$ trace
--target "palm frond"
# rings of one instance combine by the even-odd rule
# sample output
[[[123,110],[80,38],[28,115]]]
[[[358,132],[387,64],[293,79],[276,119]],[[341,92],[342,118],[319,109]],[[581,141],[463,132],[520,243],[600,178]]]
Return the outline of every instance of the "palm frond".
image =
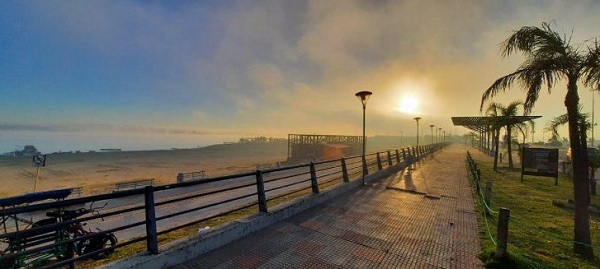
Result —
[[[541,28],[533,26],[525,26],[516,31],[507,39],[502,44],[502,56],[506,57],[518,51],[522,52],[529,55],[539,54],[548,56],[549,55],[558,54],[565,55],[569,54],[568,48],[570,47],[567,41],[563,38],[557,32],[553,31],[548,23],[543,23]]]
[[[519,69],[511,74],[504,76],[498,79],[483,93],[480,105],[480,111],[482,111],[484,105],[487,100],[493,98],[498,92],[503,91],[510,87],[514,81],[520,78],[521,73],[527,71]]]
[[[583,61],[583,67],[582,71],[584,72],[584,84],[589,87],[596,88],[596,90],[600,90],[600,42],[597,38],[594,42],[593,46],[588,47],[589,52]]]

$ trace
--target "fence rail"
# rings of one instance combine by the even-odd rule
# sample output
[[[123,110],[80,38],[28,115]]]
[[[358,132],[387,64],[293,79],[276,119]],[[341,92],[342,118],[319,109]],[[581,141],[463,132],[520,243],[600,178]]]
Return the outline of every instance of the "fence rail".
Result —
[[[131,189],[117,192],[57,201],[25,205],[1,206],[0,214],[0,268],[13,268],[28,267],[34,262],[39,262],[43,268],[55,268],[73,263],[99,253],[110,251],[139,242],[146,241],[146,250],[153,254],[158,254],[158,236],[243,210],[252,210],[251,212],[269,212],[268,203],[283,197],[300,197],[319,193],[324,188],[334,187],[361,178],[363,170],[368,174],[397,165],[407,165],[444,147],[445,143],[409,148],[396,149],[368,154],[364,156],[354,156],[333,160],[308,163],[284,167],[270,168],[253,172],[204,179],[205,173],[193,173],[179,174],[177,183],[165,185],[146,186],[142,189]],[[30,259],[37,254],[52,252],[51,250],[76,248],[82,241],[101,235],[115,234],[120,240],[116,245],[85,254],[60,256],[58,261],[48,262]],[[76,219],[60,220],[38,227],[24,227],[18,219],[49,219],[45,214],[49,211],[62,211],[70,209],[90,208],[94,205],[104,205],[98,214],[89,214]],[[26,241],[39,234],[50,231],[67,231],[77,223],[87,223],[89,227],[97,227],[101,229],[92,235],[78,236],[57,236],[42,244],[19,245],[17,238]]]

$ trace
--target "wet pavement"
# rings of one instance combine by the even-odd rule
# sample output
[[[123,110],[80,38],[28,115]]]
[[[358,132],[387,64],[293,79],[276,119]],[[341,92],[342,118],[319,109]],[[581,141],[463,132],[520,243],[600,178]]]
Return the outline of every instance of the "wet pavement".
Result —
[[[175,269],[204,268],[484,268],[476,256],[480,251],[476,217],[465,165],[467,146],[452,145],[418,163],[391,176],[370,182],[370,184],[348,192],[341,196],[317,206],[305,212],[181,264],[171,267]]]

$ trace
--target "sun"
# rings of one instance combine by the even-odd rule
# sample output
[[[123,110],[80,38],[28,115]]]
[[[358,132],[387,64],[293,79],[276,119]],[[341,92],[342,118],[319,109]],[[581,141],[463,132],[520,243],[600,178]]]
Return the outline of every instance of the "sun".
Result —
[[[411,95],[406,95],[401,98],[398,110],[403,113],[410,114],[417,114],[419,106],[419,102],[417,98]]]

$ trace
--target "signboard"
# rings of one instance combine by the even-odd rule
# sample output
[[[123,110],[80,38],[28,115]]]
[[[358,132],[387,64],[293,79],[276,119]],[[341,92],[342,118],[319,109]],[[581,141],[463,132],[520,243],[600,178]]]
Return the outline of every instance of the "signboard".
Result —
[[[37,154],[33,156],[33,165],[38,167],[43,166],[45,166],[46,160],[46,155],[38,154]]]
[[[548,177],[555,177],[555,185],[559,184],[558,183],[558,149],[538,148],[530,148],[524,147],[523,149],[521,162],[522,166],[522,170],[521,181],[523,181],[523,175],[543,176]]]

